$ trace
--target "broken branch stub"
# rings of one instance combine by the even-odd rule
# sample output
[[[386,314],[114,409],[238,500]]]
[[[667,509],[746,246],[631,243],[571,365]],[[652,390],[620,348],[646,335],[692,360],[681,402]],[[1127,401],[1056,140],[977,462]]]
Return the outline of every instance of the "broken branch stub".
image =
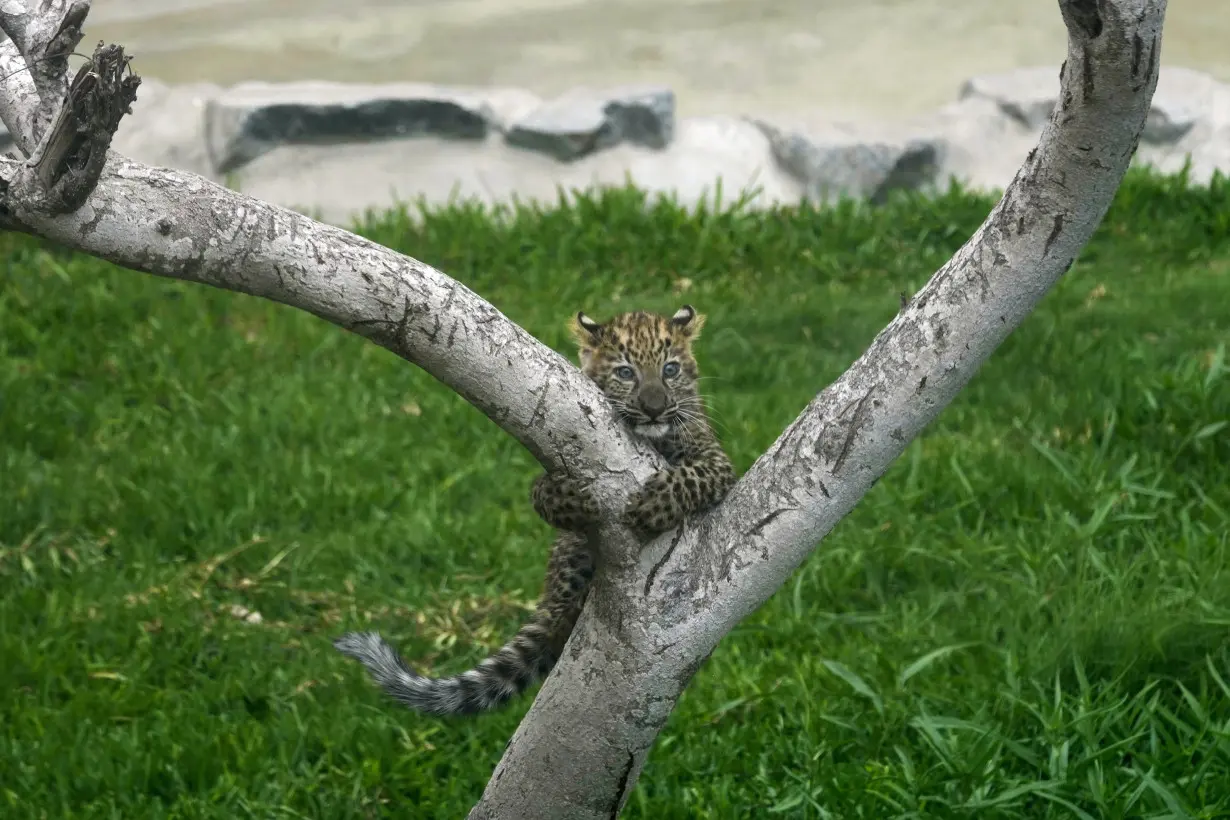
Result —
[[[73,212],[82,205],[97,184],[105,164],[111,141],[124,114],[130,113],[141,78],[129,71],[130,57],[125,56],[121,46],[100,44],[92,61],[79,69],[59,110],[27,164],[28,172],[23,172],[8,193],[9,198],[20,198],[22,206],[51,215]]]
[[[7,227],[22,228],[22,214],[56,215],[71,212],[82,206],[99,181],[113,136],[123,115],[130,112],[141,79],[132,73],[122,47],[100,43],[89,61],[67,82],[67,59],[82,38],[82,26],[89,10],[89,0],[39,0],[29,3],[10,0],[0,6],[0,25],[10,40],[0,45],[0,87],[5,93],[0,101],[0,115],[30,161],[9,179],[3,191],[3,216]]]

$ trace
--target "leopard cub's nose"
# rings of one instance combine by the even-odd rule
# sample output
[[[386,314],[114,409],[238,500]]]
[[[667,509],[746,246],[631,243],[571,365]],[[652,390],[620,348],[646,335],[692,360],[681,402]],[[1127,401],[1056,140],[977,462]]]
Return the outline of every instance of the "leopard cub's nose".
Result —
[[[661,387],[656,385],[647,385],[641,392],[639,404],[641,409],[650,420],[657,419],[667,408],[668,402],[665,390]]]

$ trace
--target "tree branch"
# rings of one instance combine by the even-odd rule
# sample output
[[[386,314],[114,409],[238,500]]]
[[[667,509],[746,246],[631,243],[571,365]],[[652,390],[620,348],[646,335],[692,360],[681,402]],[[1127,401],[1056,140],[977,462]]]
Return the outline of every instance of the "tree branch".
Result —
[[[619,508],[613,494],[626,496],[656,465],[653,454],[627,437],[596,387],[560,355],[547,348],[466,287],[425,264],[333,226],[229,190],[189,173],[144,166],[113,155],[89,201],[76,212],[52,217],[5,193],[0,203],[11,226],[131,269],[257,296],[296,307],[372,340],[430,373],[464,397],[522,443],[543,463],[598,479],[608,510]],[[24,163],[0,157],[0,187],[7,186],[22,170]]]
[[[95,186],[107,159],[107,151],[120,120],[136,97],[139,78],[127,74],[128,62],[121,47],[99,45],[90,61],[79,70],[70,85],[66,80],[67,58],[82,37],[81,27],[90,8],[86,0],[42,0],[33,11],[15,0],[0,6],[0,26],[11,39],[0,47],[0,65],[5,69],[4,90],[8,92],[0,105],[0,113],[21,149],[31,157],[24,167],[7,179],[6,200],[22,202],[27,210],[40,210],[51,215],[77,210]]]
[[[902,310],[852,367],[816,398],[734,488],[720,508],[689,527],[668,546],[660,538],[634,567],[621,568],[606,584],[598,584],[564,654],[511,741],[471,818],[612,818],[622,806],[652,744],[688,680],[724,635],[770,596],[960,390],[995,349],[1066,272],[1103,217],[1134,153],[1157,81],[1165,0],[1060,0],[1069,38],[1060,100],[1037,145],[981,228]],[[653,573],[655,581],[641,594],[643,581]]]

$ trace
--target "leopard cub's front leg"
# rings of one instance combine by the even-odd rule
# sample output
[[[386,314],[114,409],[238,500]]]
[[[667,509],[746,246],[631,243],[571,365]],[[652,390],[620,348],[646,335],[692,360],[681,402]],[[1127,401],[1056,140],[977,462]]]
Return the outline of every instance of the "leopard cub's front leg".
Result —
[[[585,482],[563,473],[546,472],[538,476],[532,486],[531,499],[534,510],[547,524],[558,530],[581,532],[597,522],[598,512],[591,493]]]
[[[643,541],[681,525],[688,516],[704,511],[720,502],[734,479],[728,463],[724,462],[709,469],[698,466],[681,466],[655,472],[630,499],[624,514],[625,524]]]
[[[695,481],[686,469],[672,468],[654,473],[630,499],[624,514],[625,523],[641,540],[648,540],[661,533],[681,525],[690,511],[688,501],[689,480]]]

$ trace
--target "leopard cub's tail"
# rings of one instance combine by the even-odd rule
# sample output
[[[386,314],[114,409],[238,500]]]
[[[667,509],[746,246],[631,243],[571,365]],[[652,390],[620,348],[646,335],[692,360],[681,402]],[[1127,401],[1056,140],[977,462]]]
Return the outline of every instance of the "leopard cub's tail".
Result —
[[[334,641],[335,649],[365,665],[377,685],[399,702],[419,712],[436,715],[455,715],[472,714],[499,706],[522,692],[549,672],[556,660],[545,626],[534,620],[524,626],[510,642],[469,671],[451,677],[431,678],[416,673],[401,657],[398,652],[376,632],[348,633]]]
[[[533,616],[506,645],[468,671],[451,677],[431,678],[416,673],[378,633],[347,633],[334,642],[335,649],[363,664],[380,687],[399,702],[419,712],[436,715],[472,714],[499,706],[523,692],[551,671],[564,647],[581,612],[594,574],[594,560],[584,540],[572,533],[560,533],[549,559],[545,588]]]

